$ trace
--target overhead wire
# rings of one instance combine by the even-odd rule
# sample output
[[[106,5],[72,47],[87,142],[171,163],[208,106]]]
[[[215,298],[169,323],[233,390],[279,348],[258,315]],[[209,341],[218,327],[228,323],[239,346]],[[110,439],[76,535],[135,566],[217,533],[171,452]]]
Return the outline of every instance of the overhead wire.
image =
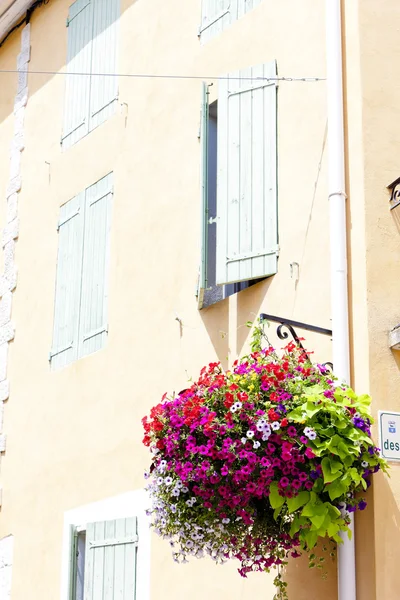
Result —
[[[166,79],[221,80],[262,81],[281,82],[315,82],[326,81],[326,78],[318,77],[236,77],[227,75],[225,76],[209,76],[191,75],[169,74],[128,73],[107,73],[85,72],[56,71],[48,70],[34,70],[0,69],[0,74],[27,73],[30,75],[57,75],[72,76],[109,77],[132,78]]]

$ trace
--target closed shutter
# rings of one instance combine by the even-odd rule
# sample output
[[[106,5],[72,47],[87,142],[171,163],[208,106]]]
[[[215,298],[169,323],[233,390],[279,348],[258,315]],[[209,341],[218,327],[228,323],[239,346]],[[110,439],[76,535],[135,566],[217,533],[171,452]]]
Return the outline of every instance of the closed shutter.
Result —
[[[201,230],[201,255],[199,275],[198,291],[197,295],[199,308],[203,306],[204,293],[207,287],[208,237],[209,214],[208,207],[208,128],[209,116],[208,93],[208,87],[206,83],[203,83],[202,92],[201,115],[200,140],[201,148],[201,171],[200,175],[201,187],[201,212],[200,216]]]
[[[77,358],[80,293],[81,289],[82,267],[84,205],[85,193],[83,192],[61,207],[58,229],[59,237],[59,243],[57,265],[54,322],[53,344],[50,356],[52,368],[61,368]]]
[[[278,243],[277,216],[277,118],[276,81],[266,81],[267,77],[276,78],[276,62],[272,62],[233,73],[219,81],[218,118],[217,254],[217,284],[224,284],[269,276],[277,272]]]
[[[107,335],[108,275],[109,249],[111,218],[111,208],[113,191],[113,177],[111,173],[86,190],[83,264],[79,336],[79,358],[98,350],[104,346]]]
[[[138,536],[137,531],[137,518],[120,519],[110,521],[91,523],[87,525],[86,538],[85,581],[84,600],[135,600],[136,594],[136,567]]]
[[[220,33],[230,25],[237,17],[237,0],[202,0],[202,10],[201,23],[199,31],[199,35],[202,43],[205,43]]]
[[[102,123],[115,112],[118,95],[118,76],[100,76],[96,74],[117,74],[117,33],[120,14],[120,0],[92,0],[93,4],[93,46],[91,70],[92,74],[90,100],[90,122],[89,127],[90,131]]]
[[[257,6],[263,0],[237,0],[238,6],[238,13],[237,17],[239,18]]]
[[[68,40],[68,46],[66,72],[71,74],[66,76],[65,108],[64,113],[64,124],[62,142],[63,148],[68,148],[89,132],[89,104],[91,79],[89,74],[91,69],[92,58],[93,0],[77,0],[71,5],[67,22]]]

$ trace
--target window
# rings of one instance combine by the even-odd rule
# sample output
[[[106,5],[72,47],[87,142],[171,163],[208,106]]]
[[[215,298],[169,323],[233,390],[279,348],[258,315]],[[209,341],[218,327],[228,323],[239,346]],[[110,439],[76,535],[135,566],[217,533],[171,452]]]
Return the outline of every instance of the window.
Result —
[[[263,0],[202,0],[202,7],[201,24],[199,30],[199,36],[202,42],[205,43],[220,33],[232,24],[232,23],[258,5]]]
[[[277,272],[278,244],[277,217],[277,162],[276,81],[267,78],[276,78],[276,61],[268,64],[239,71],[220,79],[218,102],[209,105],[207,85],[203,85],[201,140],[202,146],[202,245],[198,298],[200,307],[209,305],[256,282]]]
[[[76,0],[70,7],[67,21],[68,41],[66,72],[66,84],[63,134],[61,142],[64,149],[68,148],[110,117],[115,112],[118,95],[118,82],[116,76],[99,76],[100,73],[116,73],[117,58],[117,31],[120,12],[120,0]]]
[[[104,346],[108,332],[107,318],[109,245],[110,239],[111,211],[113,192],[113,177],[111,173],[62,206],[58,227],[59,243],[56,281],[53,346],[50,356],[52,368],[59,368],[98,350]]]
[[[119,598],[133,600],[136,596],[136,582],[138,537],[137,518],[132,517],[106,521],[88,523],[84,526],[72,526],[72,533],[71,538],[72,544],[71,551],[72,555],[70,577],[70,600],[94,600],[106,598],[113,600]]]

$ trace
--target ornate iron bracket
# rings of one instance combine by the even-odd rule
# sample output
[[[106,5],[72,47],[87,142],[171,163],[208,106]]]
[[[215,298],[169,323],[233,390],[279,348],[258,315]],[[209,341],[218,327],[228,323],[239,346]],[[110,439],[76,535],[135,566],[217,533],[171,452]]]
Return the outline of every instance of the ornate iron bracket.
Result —
[[[264,320],[278,323],[277,332],[279,339],[284,340],[288,338],[290,333],[298,347],[301,348],[308,358],[308,355],[302,344],[300,339],[295,331],[294,327],[328,336],[332,337],[332,330],[323,328],[300,322],[289,319],[285,319],[277,316],[260,313],[260,321],[264,321]],[[333,370],[333,365],[331,362],[327,362],[322,365],[331,370]],[[284,327],[287,331],[283,331]]]

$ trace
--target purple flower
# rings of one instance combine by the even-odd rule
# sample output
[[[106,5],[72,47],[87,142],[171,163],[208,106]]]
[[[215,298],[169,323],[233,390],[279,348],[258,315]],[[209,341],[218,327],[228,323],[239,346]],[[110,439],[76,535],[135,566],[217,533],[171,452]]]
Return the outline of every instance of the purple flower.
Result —
[[[364,500],[363,500],[359,502],[358,505],[359,510],[364,510],[366,508],[367,504]]]

